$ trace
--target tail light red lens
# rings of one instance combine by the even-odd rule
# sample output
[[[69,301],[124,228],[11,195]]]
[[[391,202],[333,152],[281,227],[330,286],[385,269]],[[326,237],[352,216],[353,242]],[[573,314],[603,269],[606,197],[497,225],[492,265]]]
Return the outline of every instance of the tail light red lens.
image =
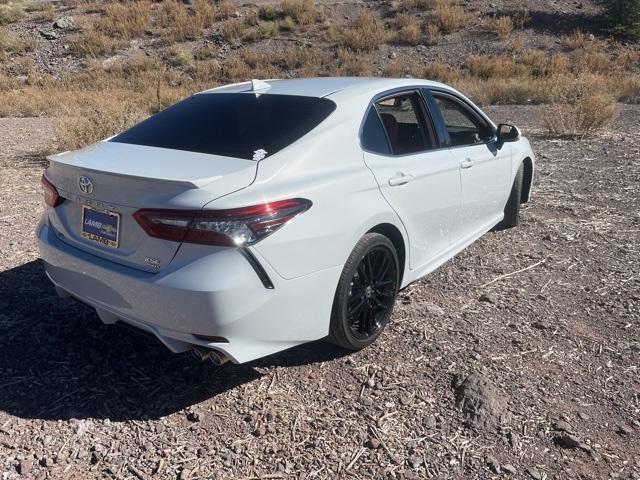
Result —
[[[57,190],[53,184],[43,175],[41,179],[41,182],[43,197],[46,204],[51,207],[55,207],[61,204],[65,199],[59,195]]]
[[[240,208],[221,210],[165,210],[143,209],[134,213],[134,218],[147,234],[153,237],[180,242],[226,246],[252,245],[274,232],[285,224],[311,207],[312,203],[305,199],[289,199]]]

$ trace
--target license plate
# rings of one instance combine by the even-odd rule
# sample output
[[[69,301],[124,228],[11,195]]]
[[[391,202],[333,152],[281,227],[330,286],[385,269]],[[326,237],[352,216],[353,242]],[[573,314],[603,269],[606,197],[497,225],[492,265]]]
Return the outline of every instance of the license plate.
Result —
[[[81,236],[89,240],[94,241],[111,248],[118,248],[120,215],[119,213],[105,210],[99,210],[83,205]]]

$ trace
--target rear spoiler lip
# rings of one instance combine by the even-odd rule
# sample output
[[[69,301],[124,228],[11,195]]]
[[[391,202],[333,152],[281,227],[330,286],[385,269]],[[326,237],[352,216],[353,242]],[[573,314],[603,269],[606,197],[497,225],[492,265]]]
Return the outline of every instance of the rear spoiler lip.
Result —
[[[103,140],[80,150],[72,151],[67,151],[47,156],[46,159],[52,164],[60,164],[80,168],[85,172],[106,173],[116,176],[155,182],[159,182],[191,188],[202,188],[207,185],[224,177],[224,175],[220,175],[200,176],[194,175],[190,178],[180,177],[180,170],[176,169],[177,177],[155,176],[153,171],[144,174],[128,172],[120,172],[111,168],[97,168],[86,165],[81,162],[83,154],[103,145],[114,143]],[[188,152],[140,145],[128,144],[117,144],[120,145],[128,145],[148,149],[154,149],[161,150],[165,152],[176,152],[176,155],[183,154],[188,154],[202,156],[209,155],[196,152]],[[220,158],[225,158],[232,159],[239,162],[244,162],[249,166],[256,166],[258,162],[241,158],[220,156]]]

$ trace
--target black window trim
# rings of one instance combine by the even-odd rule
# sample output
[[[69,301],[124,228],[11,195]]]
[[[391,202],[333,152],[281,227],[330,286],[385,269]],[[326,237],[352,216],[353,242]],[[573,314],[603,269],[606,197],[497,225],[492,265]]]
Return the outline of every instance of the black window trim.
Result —
[[[392,158],[400,158],[422,154],[439,150],[435,126],[430,110],[427,106],[426,100],[422,91],[423,86],[399,87],[376,94],[371,100],[361,121],[359,132],[360,145],[363,151],[369,153],[380,156]],[[420,99],[421,111],[428,134],[435,147],[429,148],[415,152],[404,154],[394,154],[389,138],[383,123],[375,106],[378,102],[399,96],[405,94],[417,94]],[[370,111],[373,108],[378,118],[382,125],[391,154],[386,154],[366,149],[362,143],[363,128]]]
[[[463,106],[479,120],[484,123],[491,129],[493,133],[492,137],[485,141],[480,143],[452,146],[447,133],[448,144],[441,147],[450,149],[467,148],[472,146],[487,145],[494,143],[497,139],[496,135],[497,129],[496,125],[481,111],[469,102],[457,95],[451,91],[435,87],[428,89],[433,98],[433,104],[430,108],[438,108],[438,113],[439,119],[443,126],[445,131],[447,131],[441,114],[433,96],[440,96],[448,98]]]

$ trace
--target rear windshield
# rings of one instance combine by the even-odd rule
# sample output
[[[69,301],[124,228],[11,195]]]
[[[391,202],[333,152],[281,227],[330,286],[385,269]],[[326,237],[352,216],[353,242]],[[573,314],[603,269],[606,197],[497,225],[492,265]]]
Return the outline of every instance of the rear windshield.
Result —
[[[116,142],[258,160],[279,151],[303,136],[319,124],[333,112],[336,106],[334,102],[323,98],[269,94],[257,95],[249,93],[206,93],[192,96],[143,121],[110,140]]]

